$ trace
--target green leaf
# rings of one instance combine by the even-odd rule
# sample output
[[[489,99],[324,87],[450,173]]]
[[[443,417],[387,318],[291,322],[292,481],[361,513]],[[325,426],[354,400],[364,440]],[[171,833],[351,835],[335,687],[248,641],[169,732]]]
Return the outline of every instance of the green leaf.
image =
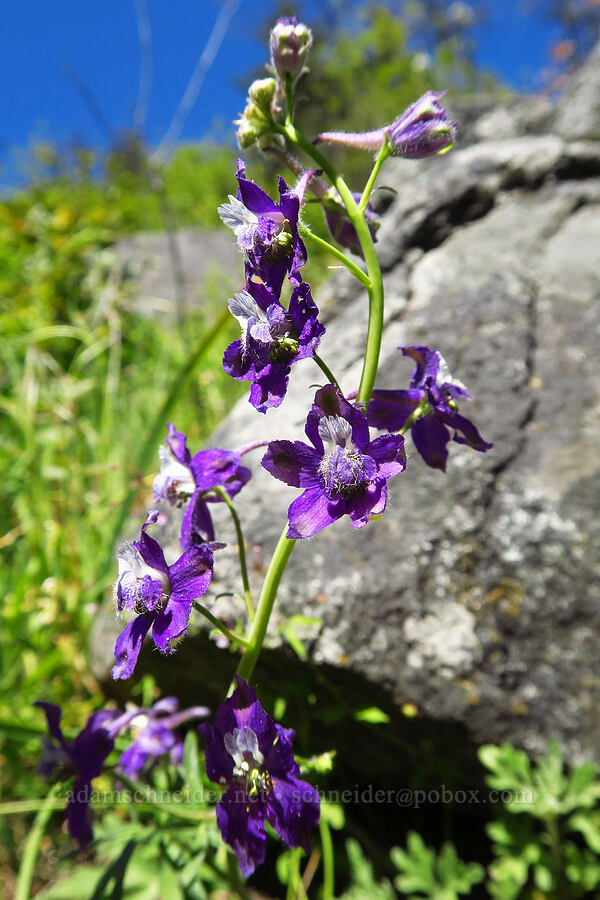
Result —
[[[198,738],[195,730],[191,730],[185,736],[182,762],[181,769],[183,778],[189,794],[189,803],[193,806],[197,808],[205,805],[202,800],[203,794],[203,787],[200,775],[198,747]]]
[[[321,803],[321,815],[330,827],[336,830],[340,830],[344,828],[345,822],[345,813],[342,805],[322,798]]]
[[[357,721],[366,722],[373,724],[390,723],[390,718],[387,714],[377,707],[367,707],[355,712],[354,717]]]

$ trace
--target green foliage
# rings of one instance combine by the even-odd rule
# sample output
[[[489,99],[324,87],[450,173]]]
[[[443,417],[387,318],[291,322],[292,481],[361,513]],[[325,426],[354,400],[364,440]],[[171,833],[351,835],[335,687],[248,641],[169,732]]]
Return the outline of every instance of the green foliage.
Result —
[[[498,793],[503,805],[500,816],[487,827],[496,858],[490,867],[490,895],[499,900],[536,897],[536,891],[550,897],[575,898],[584,896],[600,884],[600,811],[598,807],[600,784],[597,779],[597,767],[593,762],[575,766],[569,771],[565,768],[560,747],[557,741],[552,741],[541,759],[533,764],[524,752],[507,744],[500,746],[486,745],[480,749],[480,759],[489,771],[486,782]]]
[[[470,894],[472,887],[484,879],[484,868],[477,863],[465,864],[459,860],[454,846],[449,843],[444,844],[439,854],[427,847],[419,835],[410,831],[407,841],[407,851],[394,847],[390,854],[393,862],[400,872],[394,882],[399,891],[410,896],[411,900],[425,897],[434,900],[457,900],[458,896]]]
[[[396,895],[389,881],[385,879],[378,882],[375,878],[372,865],[364,855],[359,843],[351,838],[345,842],[351,878],[351,886],[346,890],[339,900],[363,900],[367,897],[371,900],[395,900]]]

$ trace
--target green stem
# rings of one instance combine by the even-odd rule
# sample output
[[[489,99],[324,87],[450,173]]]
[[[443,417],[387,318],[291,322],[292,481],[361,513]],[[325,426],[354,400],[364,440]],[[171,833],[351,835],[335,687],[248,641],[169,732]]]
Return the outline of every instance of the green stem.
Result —
[[[249,618],[251,622],[254,620],[255,613],[252,600],[248,573],[243,533],[240,521],[234,504],[225,489],[221,487],[214,487],[214,492],[219,495],[228,507],[232,517],[236,531],[241,573],[244,592],[244,598]]]
[[[271,559],[264,581],[255,618],[247,647],[238,666],[237,673],[248,682],[261,651],[280,581],[286,565],[296,541],[286,537],[287,527],[287,521]]]
[[[412,425],[419,419],[431,412],[431,408],[428,402],[425,401],[417,406],[398,433],[402,435],[405,435]]]
[[[15,892],[15,900],[28,900],[30,894],[39,848],[51,815],[55,810],[55,801],[56,795],[60,789],[60,785],[55,785],[50,791],[43,806],[39,811],[27,839],[24,852],[19,870]]]
[[[371,285],[371,281],[368,275],[357,265],[340,250],[326,240],[315,234],[308,228],[300,223],[299,228],[301,234],[336,258],[368,289]]]
[[[322,816],[319,823],[323,863],[323,879],[322,900],[333,900],[335,891],[334,851],[330,828]]]
[[[195,610],[201,614],[231,641],[243,646],[247,647],[249,644],[247,640],[229,629],[203,605],[197,601],[194,601],[193,605]]]
[[[315,362],[327,377],[329,382],[336,386],[340,394],[343,394],[339,383],[329,368],[326,364],[316,352],[313,356]]]
[[[384,300],[382,274],[372,238],[368,225],[356,202],[352,193],[341,175],[337,172],[328,159],[291,124],[277,127],[277,131],[308,154],[325,173],[344,202],[348,216],[356,231],[362,250],[370,281],[368,289],[369,301],[369,320],[362,374],[356,399],[368,406],[374,384],[378,366],[383,326]]]
[[[387,139],[383,144],[380,150],[361,197],[358,208],[360,213],[364,214],[378,174],[384,162],[390,154]]]

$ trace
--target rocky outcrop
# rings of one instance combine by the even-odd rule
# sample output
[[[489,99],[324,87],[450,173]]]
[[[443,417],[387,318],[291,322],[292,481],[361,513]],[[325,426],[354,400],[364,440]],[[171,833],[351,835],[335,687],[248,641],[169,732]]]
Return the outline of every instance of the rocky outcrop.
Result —
[[[298,542],[283,580],[269,644],[272,654],[282,653],[286,621],[300,613],[317,621],[295,627],[308,649],[308,662],[324,668],[332,682],[359,684],[365,696],[386,697],[390,709],[413,703],[422,721],[464,728],[475,742],[509,740],[536,753],[555,735],[573,760],[600,753],[600,321],[600,144],[594,141],[600,127],[600,109],[582,134],[568,124],[574,108],[585,101],[588,81],[582,76],[556,111],[548,134],[488,139],[421,164],[390,160],[382,179],[398,191],[381,227],[379,247],[386,283],[386,323],[378,386],[404,387],[412,367],[396,349],[399,344],[425,343],[438,348],[475,398],[467,410],[494,449],[485,455],[453,444],[447,474],[426,468],[408,441],[408,470],[391,482],[388,509],[382,519],[357,533],[344,519],[311,541]],[[317,299],[328,327],[320,352],[347,391],[357,388],[367,315],[365,295],[345,273],[337,275]],[[236,446],[249,437],[299,439],[320,371],[308,360],[293,371],[290,391],[281,408],[262,417],[242,399],[214,437],[215,446]],[[255,588],[284,523],[288,505],[297,494],[261,470],[257,454],[256,476],[239,496],[239,511],[252,553]],[[230,522],[219,514],[219,527],[231,545],[219,554],[211,596],[239,589]],[[231,656],[214,652],[196,658],[195,677],[212,685],[220,658],[226,676],[232,669]],[[242,606],[223,596],[215,601],[223,614],[235,618]],[[600,57],[595,56],[594,78],[600,78]]]

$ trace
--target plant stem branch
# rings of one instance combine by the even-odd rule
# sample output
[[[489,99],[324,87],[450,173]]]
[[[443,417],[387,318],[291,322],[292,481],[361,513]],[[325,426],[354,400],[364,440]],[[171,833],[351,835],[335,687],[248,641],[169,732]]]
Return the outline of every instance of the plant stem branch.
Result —
[[[369,297],[369,319],[363,368],[356,400],[368,406],[374,384],[378,366],[383,326],[384,300],[382,274],[369,227],[354,198],[347,184],[325,156],[300,132],[291,124],[277,126],[277,131],[294,144],[298,146],[314,160],[327,176],[338,192],[346,208],[348,216],[356,231],[362,250],[371,284],[367,289]]]
[[[375,181],[384,162],[390,154],[387,139],[383,144],[380,150],[372,170],[370,174],[362,194],[358,207],[360,213],[364,215]]]
[[[226,504],[231,514],[236,531],[241,573],[246,607],[250,621],[254,620],[255,613],[252,600],[246,558],[244,537],[240,521],[234,504],[224,488],[219,486],[213,489],[215,493],[219,495]]]
[[[197,601],[194,601],[193,605],[195,610],[204,616],[209,621],[231,641],[242,646],[248,646],[248,641],[244,638],[229,629],[203,605]]]
[[[368,289],[371,285],[371,281],[368,275],[357,265],[339,249],[324,239],[314,233],[304,225],[299,224],[300,233],[314,243],[332,255],[337,259]]]
[[[342,391],[338,381],[333,374],[329,368],[326,364],[316,352],[313,356],[315,362],[327,377],[330,383],[334,384],[338,390],[341,395]]]

